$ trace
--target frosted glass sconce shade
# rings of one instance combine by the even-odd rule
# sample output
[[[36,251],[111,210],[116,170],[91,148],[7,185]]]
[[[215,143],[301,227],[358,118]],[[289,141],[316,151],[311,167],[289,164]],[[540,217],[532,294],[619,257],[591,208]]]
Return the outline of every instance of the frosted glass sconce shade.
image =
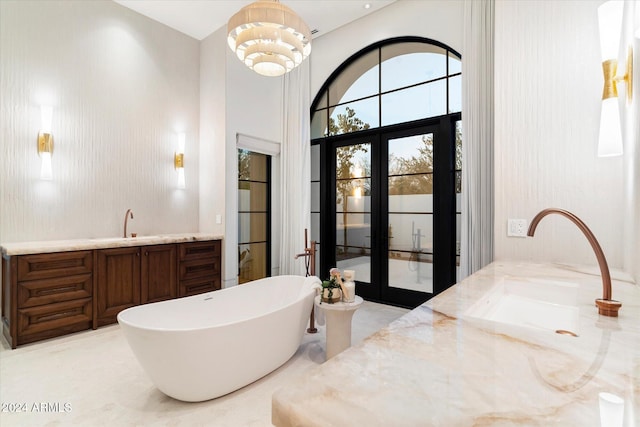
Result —
[[[184,161],[185,139],[185,133],[178,133],[178,144],[176,152],[174,154],[174,168],[176,169],[178,176],[177,186],[179,189],[183,189],[186,187],[184,171]]]
[[[602,101],[600,128],[598,150],[598,156],[603,157],[618,156],[623,154],[623,148],[620,124],[620,115],[617,96],[616,98],[609,98]]]
[[[257,73],[266,76],[281,76],[299,65],[311,52],[311,33],[307,25],[293,10],[276,0],[259,0],[244,7],[229,19],[227,27],[229,47],[245,65]]]
[[[620,36],[624,2],[620,0],[612,0],[604,3],[598,7],[598,14],[600,41],[602,58],[603,61],[617,58],[620,44]]]
[[[617,84],[621,81],[626,83],[626,94],[630,101],[632,93],[632,78],[633,50],[629,48],[626,67],[626,72],[624,76],[617,76],[618,66],[618,53],[620,45],[624,2],[620,0],[611,0],[602,4],[598,9],[598,14],[603,76],[604,80],[598,148],[598,156],[602,157],[622,155],[623,151]]]
[[[38,153],[41,158],[41,165],[40,178],[44,180],[52,180],[52,169],[51,158],[53,151],[54,142],[53,141],[53,135],[51,134],[52,112],[52,107],[43,105],[41,108],[41,129],[38,135],[37,142],[37,149]]]

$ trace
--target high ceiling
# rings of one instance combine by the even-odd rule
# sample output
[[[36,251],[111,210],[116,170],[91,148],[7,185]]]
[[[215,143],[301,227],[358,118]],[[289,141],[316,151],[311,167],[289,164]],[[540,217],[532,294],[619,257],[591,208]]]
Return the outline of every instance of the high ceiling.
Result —
[[[228,19],[244,6],[253,2],[244,0],[113,0],[118,3],[135,11],[199,40],[203,39],[221,27],[226,26]],[[394,2],[396,0],[282,0],[281,2],[291,8],[302,17],[312,31],[317,30],[313,37],[320,36]]]

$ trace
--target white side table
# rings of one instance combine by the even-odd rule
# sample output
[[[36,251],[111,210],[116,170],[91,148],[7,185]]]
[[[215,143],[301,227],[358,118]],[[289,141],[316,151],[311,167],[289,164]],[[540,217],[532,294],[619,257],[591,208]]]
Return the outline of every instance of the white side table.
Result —
[[[356,295],[354,302],[350,303],[342,302],[338,302],[331,304],[326,302],[320,303],[321,295],[315,296],[315,304],[318,309],[324,310],[326,322],[326,359],[328,360],[351,346],[351,333],[352,317],[354,313],[363,302],[362,298]]]

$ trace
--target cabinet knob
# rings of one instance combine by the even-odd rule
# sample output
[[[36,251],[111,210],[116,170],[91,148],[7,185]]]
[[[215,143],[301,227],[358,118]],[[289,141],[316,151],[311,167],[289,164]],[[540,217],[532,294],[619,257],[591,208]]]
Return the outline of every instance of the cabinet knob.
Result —
[[[145,256],[148,256],[148,251],[145,251]]]

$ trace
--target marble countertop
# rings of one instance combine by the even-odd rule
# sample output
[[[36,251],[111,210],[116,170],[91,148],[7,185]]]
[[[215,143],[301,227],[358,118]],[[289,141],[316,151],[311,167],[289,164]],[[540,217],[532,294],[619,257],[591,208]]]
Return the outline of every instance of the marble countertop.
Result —
[[[2,244],[1,249],[3,255],[19,255],[45,253],[100,249],[149,245],[177,243],[195,241],[218,240],[222,240],[224,236],[204,233],[182,233],[178,234],[167,234],[131,237],[126,238],[122,237],[95,238],[63,240],[35,241],[10,243]]]
[[[625,426],[636,426],[640,421],[640,288],[626,274],[613,271],[613,298],[622,302],[618,318],[599,316],[593,300],[602,296],[602,282],[597,268],[584,268],[555,264],[540,264],[509,262],[495,262],[412,311],[370,337],[319,366],[298,381],[275,391],[272,401],[272,420],[275,426],[416,426],[420,425],[437,426],[599,426],[599,392],[610,392],[625,399]],[[528,281],[545,280],[578,283],[579,337],[573,337],[548,331],[467,317],[465,311],[504,278],[515,278]]]

